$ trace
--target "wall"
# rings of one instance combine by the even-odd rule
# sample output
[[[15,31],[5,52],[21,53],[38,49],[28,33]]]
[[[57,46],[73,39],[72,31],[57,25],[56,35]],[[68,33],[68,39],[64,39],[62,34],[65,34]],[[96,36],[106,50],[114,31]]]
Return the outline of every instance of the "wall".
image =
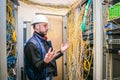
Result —
[[[54,47],[57,52],[59,49],[60,49],[62,41],[62,17],[60,16],[54,16],[46,15],[48,18],[50,23],[49,26],[50,27],[48,32],[48,36],[47,34],[49,40],[51,40],[53,44],[53,49]],[[25,4],[21,2],[20,1],[20,6],[18,8],[18,17],[19,21],[23,20],[24,21],[30,21],[35,14],[36,13],[41,13],[41,10],[33,6],[32,7]],[[58,77],[57,77],[53,80],[62,80],[62,56],[61,58],[57,60],[58,70]],[[31,28],[30,26],[31,30],[31,35],[32,37],[33,30],[32,26]],[[22,25],[20,26],[19,24],[19,27],[24,26]],[[23,53],[18,53],[21,54],[22,54]],[[21,62],[19,61],[18,61],[19,63]],[[23,55],[19,55],[21,56]],[[20,58],[21,60],[21,57]],[[20,76],[20,73],[19,74]]]

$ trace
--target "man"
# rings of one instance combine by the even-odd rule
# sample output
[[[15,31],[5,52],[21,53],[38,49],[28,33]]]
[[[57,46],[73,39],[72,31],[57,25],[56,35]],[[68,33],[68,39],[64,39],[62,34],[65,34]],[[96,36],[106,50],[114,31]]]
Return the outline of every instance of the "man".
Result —
[[[24,59],[25,71],[29,79],[30,80],[52,80],[53,75],[54,76],[57,76],[57,71],[56,60],[63,55],[63,52],[69,48],[69,43],[67,43],[63,46],[62,46],[60,51],[56,52],[55,51],[52,47],[51,42],[46,40],[48,39],[46,37],[48,30],[48,21],[47,17],[46,17],[43,15],[37,15],[33,18],[32,23],[34,31],[33,35],[28,41],[25,46],[24,51]]]

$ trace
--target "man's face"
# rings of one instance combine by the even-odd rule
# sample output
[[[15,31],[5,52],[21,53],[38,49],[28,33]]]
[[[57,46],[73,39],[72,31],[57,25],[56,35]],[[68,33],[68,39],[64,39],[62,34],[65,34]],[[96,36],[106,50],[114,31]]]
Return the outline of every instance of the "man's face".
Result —
[[[36,24],[35,30],[36,29],[38,33],[43,33],[41,34],[47,35],[48,29],[48,23],[40,23]]]

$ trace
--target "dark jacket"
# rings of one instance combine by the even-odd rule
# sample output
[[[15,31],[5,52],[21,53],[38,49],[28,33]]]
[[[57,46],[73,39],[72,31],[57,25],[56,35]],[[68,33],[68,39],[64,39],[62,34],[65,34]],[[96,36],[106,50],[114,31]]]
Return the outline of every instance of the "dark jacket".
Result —
[[[39,33],[34,32],[33,36],[29,39],[24,48],[24,63],[25,71],[27,75],[30,80],[45,80],[45,78],[51,74],[54,76],[57,76],[57,72],[56,59],[57,59],[63,55],[63,52],[62,54],[60,50],[57,54],[59,54],[54,60],[49,63],[48,64],[44,62],[44,58],[46,54],[47,53],[49,48],[53,46],[52,45],[50,41],[45,41],[45,39],[38,34]]]

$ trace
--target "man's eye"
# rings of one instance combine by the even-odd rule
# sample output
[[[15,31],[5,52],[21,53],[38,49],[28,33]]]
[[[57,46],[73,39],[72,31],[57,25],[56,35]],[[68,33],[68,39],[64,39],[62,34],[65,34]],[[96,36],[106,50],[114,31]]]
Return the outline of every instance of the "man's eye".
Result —
[[[46,26],[48,25],[43,25]]]

